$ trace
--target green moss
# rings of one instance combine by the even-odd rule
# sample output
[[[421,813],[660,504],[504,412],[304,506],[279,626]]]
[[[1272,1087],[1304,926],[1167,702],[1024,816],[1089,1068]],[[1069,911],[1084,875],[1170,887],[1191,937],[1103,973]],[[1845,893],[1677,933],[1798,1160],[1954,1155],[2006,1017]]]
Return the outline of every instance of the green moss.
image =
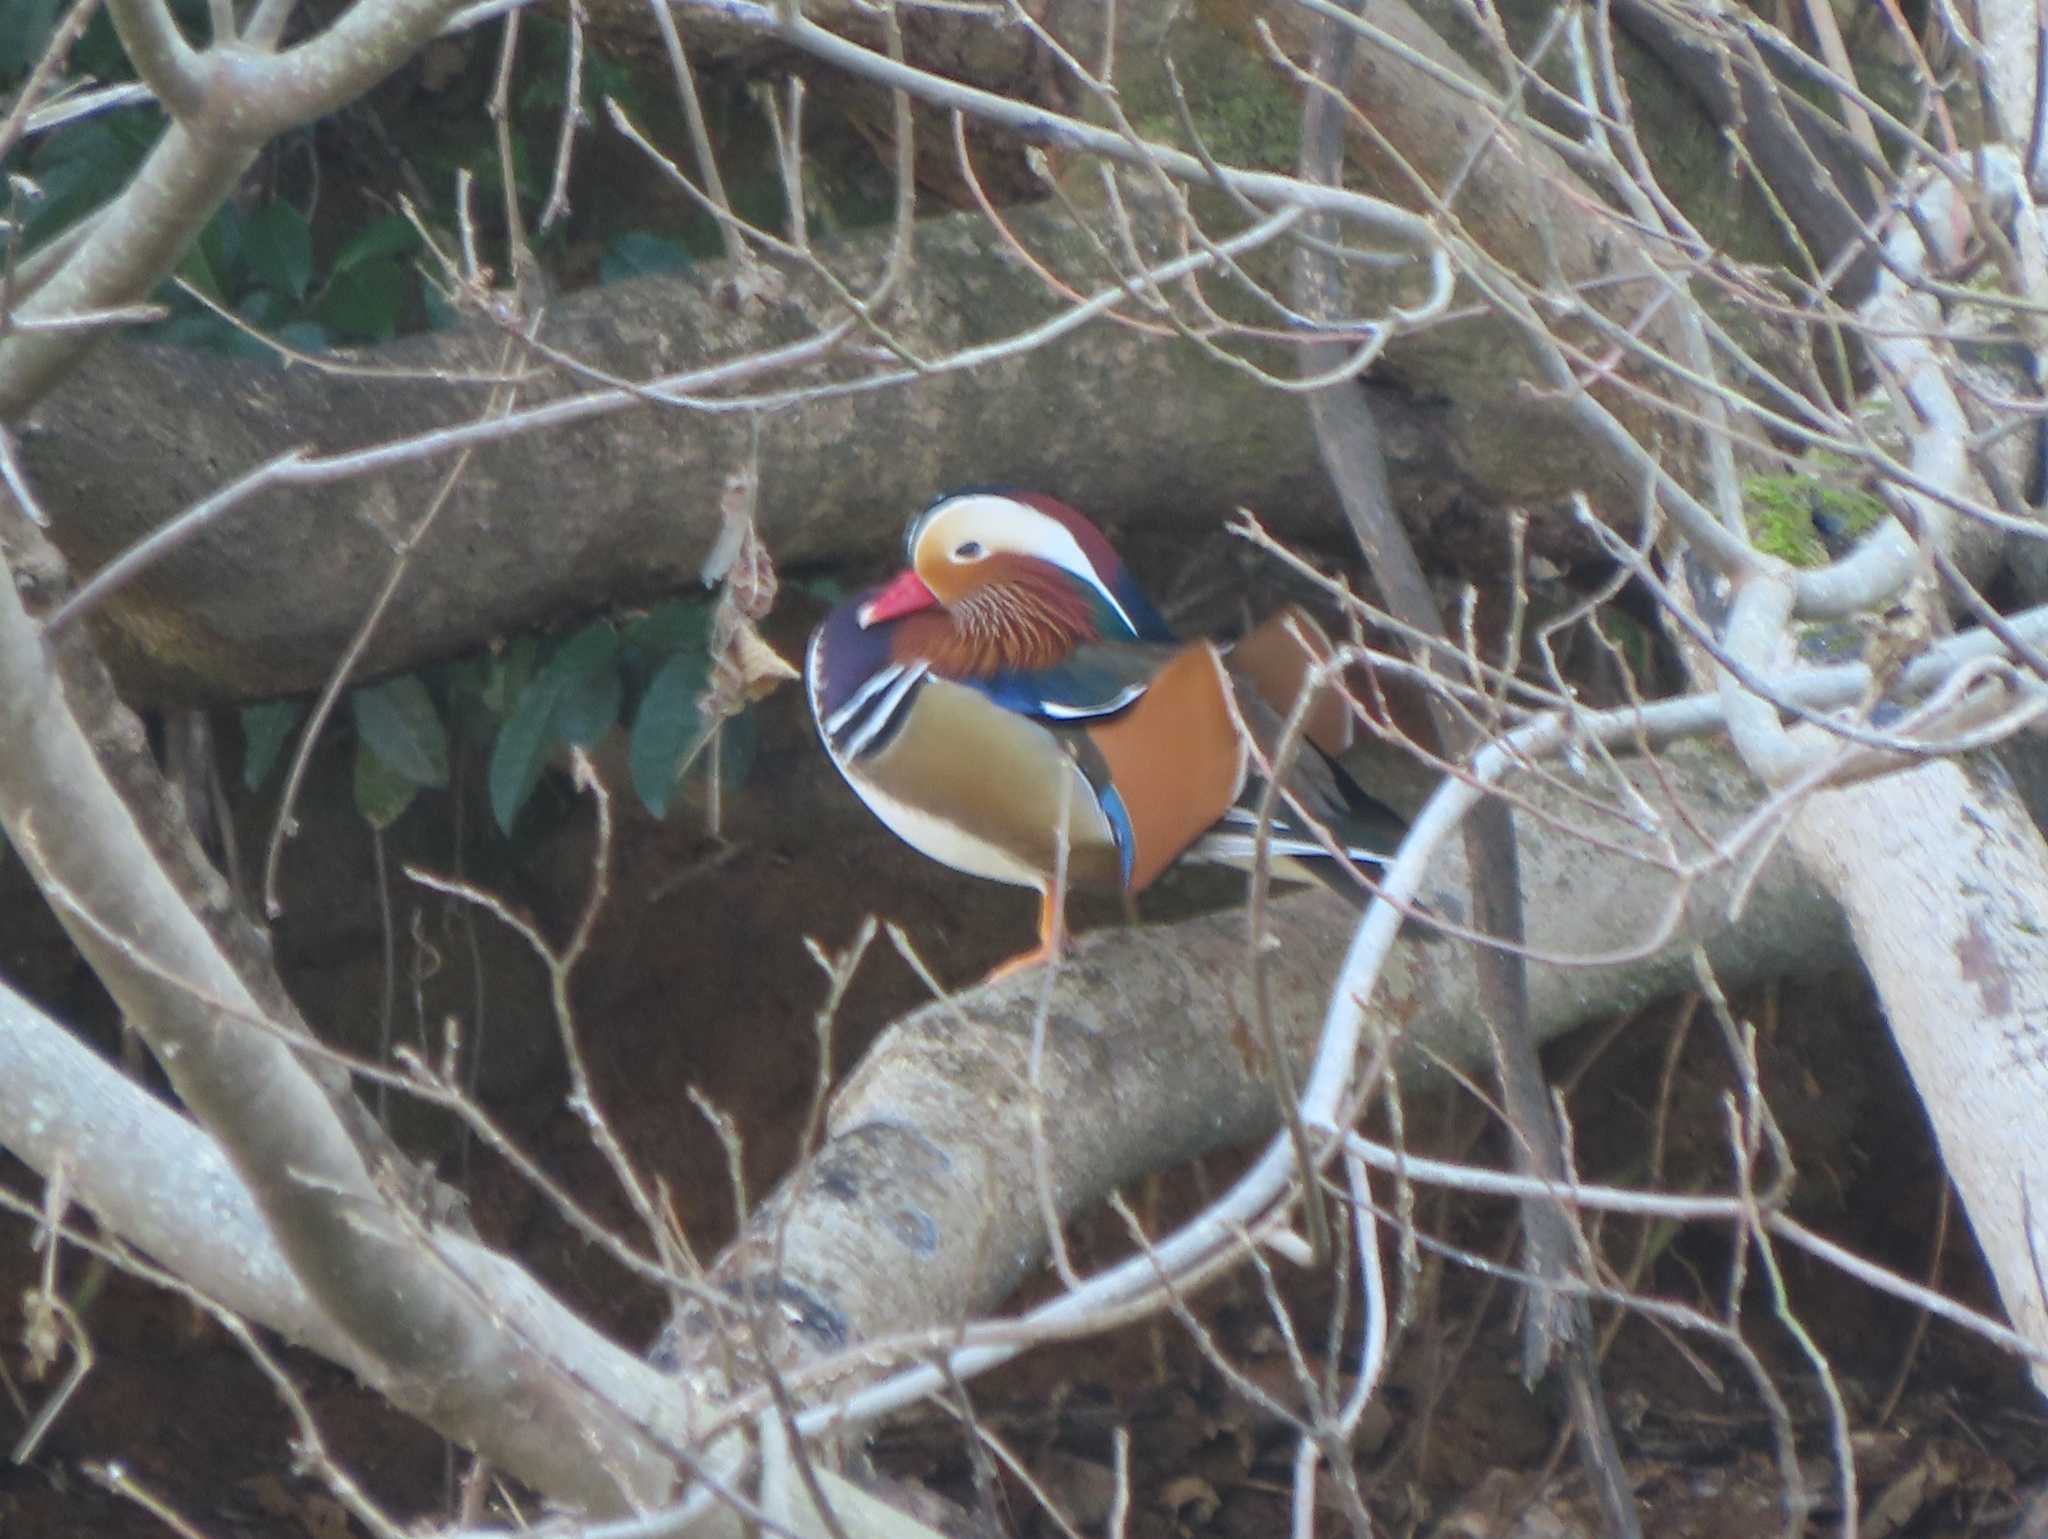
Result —
[[[1299,103],[1265,61],[1206,25],[1176,26],[1169,35],[1168,47],[1186,95],[1189,111],[1209,152],[1222,163],[1260,169],[1291,170],[1298,155]],[[1146,73],[1147,83],[1157,81],[1157,91],[1140,91],[1149,99],[1125,103],[1140,134],[1160,142],[1181,144],[1186,136],[1166,88],[1164,70]]]
[[[1873,495],[1818,474],[1756,476],[1743,483],[1747,525],[1758,550],[1801,568],[1825,565],[1831,556],[1815,527],[1816,517],[1830,520],[1847,536],[1859,536],[1875,526],[1886,514],[1882,503]]]

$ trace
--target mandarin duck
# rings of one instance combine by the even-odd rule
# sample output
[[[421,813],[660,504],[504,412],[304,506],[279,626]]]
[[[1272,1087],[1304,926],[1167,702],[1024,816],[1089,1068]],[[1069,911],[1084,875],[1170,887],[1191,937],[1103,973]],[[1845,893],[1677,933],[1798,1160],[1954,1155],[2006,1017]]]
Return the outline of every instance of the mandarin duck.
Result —
[[[997,976],[1060,952],[1064,936],[1058,879],[1062,822],[1068,883],[1139,893],[1180,857],[1246,863],[1254,850],[1260,783],[1239,722],[1270,758],[1309,668],[1331,651],[1327,638],[1303,610],[1285,609],[1232,645],[1177,639],[1095,525],[1048,495],[979,489],[941,497],[909,525],[909,567],[885,585],[842,602],[819,624],[808,645],[805,670],[811,710],[832,763],[883,824],[919,851],[960,871],[1040,891],[1040,946],[997,969]],[[1287,790],[1354,860],[1377,865],[1401,837],[1403,820],[1364,793],[1335,762],[1351,741],[1352,715],[1335,689],[1313,705]],[[1315,875],[1357,892],[1320,838],[1283,804],[1268,841],[1276,875]]]

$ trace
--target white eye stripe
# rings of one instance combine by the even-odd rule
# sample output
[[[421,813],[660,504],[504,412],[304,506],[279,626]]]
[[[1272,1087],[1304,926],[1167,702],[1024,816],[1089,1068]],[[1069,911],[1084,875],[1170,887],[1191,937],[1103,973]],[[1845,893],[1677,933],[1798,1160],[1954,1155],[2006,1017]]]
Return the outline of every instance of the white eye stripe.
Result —
[[[1140,633],[1139,627],[1099,574],[1070,530],[1056,519],[1012,498],[991,494],[968,494],[944,503],[927,513],[913,534],[913,560],[933,540],[955,560],[978,560],[992,549],[1031,556],[1056,566],[1088,585],[1103,602],[1116,613],[1132,636]],[[968,546],[979,547],[979,553],[972,557],[961,554]]]

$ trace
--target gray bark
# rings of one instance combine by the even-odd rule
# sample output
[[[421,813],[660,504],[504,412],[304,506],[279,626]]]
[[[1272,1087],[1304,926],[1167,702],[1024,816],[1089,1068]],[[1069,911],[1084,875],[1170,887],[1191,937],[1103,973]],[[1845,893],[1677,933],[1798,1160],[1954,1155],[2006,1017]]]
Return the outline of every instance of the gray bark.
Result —
[[[764,419],[759,527],[782,564],[889,560],[905,520],[945,487],[1003,481],[1051,490],[1111,523],[1142,518],[1217,525],[1244,504],[1290,535],[1339,527],[1298,402],[1180,347],[1101,323],[1040,351],[901,387],[782,412]],[[723,480],[747,462],[749,427],[743,415],[657,409],[623,394],[586,420],[483,449],[437,522],[367,656],[364,673],[403,669],[521,626],[691,588],[719,527]],[[469,420],[485,394],[437,379],[344,378],[181,350],[104,349],[32,415],[22,449],[60,544],[82,578],[191,502],[294,446],[330,453],[378,445]],[[123,685],[154,696],[249,697],[309,690],[323,680],[387,573],[392,538],[420,516],[447,456],[369,478],[263,492],[116,598],[99,635]],[[550,306],[542,337],[550,345],[624,378],[646,379],[789,341],[838,318],[824,286],[799,282],[761,318],[735,315],[708,279],[641,279],[573,296]],[[996,337],[1054,313],[1040,284],[996,249],[985,222],[965,216],[920,223],[911,298],[891,327],[925,357]],[[1382,402],[1402,506],[1441,513],[1463,494],[1455,449],[1436,427],[1441,415],[1386,393]],[[490,370],[503,338],[490,329],[417,338],[377,351],[375,364],[426,371]],[[1101,281],[1070,225],[1027,210],[1014,222],[1038,252]],[[562,402],[590,386],[544,364],[518,397],[522,410]],[[886,238],[868,235],[829,255],[843,277],[874,271]]]

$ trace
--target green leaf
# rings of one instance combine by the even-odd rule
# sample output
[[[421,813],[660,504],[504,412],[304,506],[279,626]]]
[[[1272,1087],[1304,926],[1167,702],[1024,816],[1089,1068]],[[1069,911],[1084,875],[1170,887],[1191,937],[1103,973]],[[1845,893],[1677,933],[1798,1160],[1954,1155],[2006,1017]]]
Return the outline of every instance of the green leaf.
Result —
[[[451,146],[452,152],[431,159],[441,159],[450,173],[466,168],[473,178],[476,192],[494,197],[501,195],[504,184],[504,162],[494,141],[488,137],[488,131],[479,129],[469,143]],[[534,157],[527,134],[515,127],[510,137],[513,186],[525,197],[539,198],[545,191],[544,185],[538,183],[533,173]],[[551,133],[546,142],[551,157],[554,140]]]
[[[794,584],[799,590],[829,604],[836,604],[846,597],[847,591],[843,582],[829,575],[815,575],[796,578]]]
[[[509,835],[516,817],[536,786],[556,737],[555,713],[560,699],[560,685],[536,680],[520,694],[511,712],[500,729],[493,748],[487,779],[491,806],[500,830]]]
[[[709,732],[697,705],[709,679],[709,657],[701,650],[678,652],[655,674],[642,700],[629,741],[629,764],[635,789],[647,809],[657,817],[664,817],[684,770],[708,740]]]
[[[115,111],[70,126],[47,137],[31,154],[31,174],[41,190],[41,199],[26,209],[26,236],[30,247],[111,198],[125,185],[161,131],[161,116],[152,108]]]
[[[25,75],[38,58],[54,27],[59,0],[0,0],[0,82],[15,84],[15,77]]]
[[[556,690],[556,729],[565,740],[586,747],[616,721],[623,693],[617,666],[622,642],[610,621],[597,621],[570,635],[540,674],[539,685]]]
[[[354,769],[354,796],[359,811],[375,828],[388,829],[410,806],[419,788],[392,769],[381,756],[372,750],[366,740],[359,740]]]
[[[519,97],[518,106],[522,112],[547,111],[559,107],[565,100],[565,66],[568,52],[566,30],[548,18],[536,12],[527,19],[527,35],[532,42],[531,67],[523,72],[529,77]]]
[[[534,789],[553,749],[562,740],[585,747],[617,721],[624,694],[619,668],[622,644],[617,630],[607,621],[596,621],[567,637],[524,688],[514,693],[506,683],[518,668],[519,643],[506,647],[504,676],[493,683],[512,706],[495,740],[487,778],[493,813],[501,829],[509,834],[516,817]],[[530,643],[523,656],[532,657]]]
[[[232,327],[223,322],[209,334],[201,344],[228,356],[255,359],[268,364],[277,364],[279,355],[268,341]]]
[[[367,263],[388,258],[403,258],[417,251],[421,244],[419,232],[410,219],[400,215],[391,215],[375,221],[363,228],[335,255],[331,271],[337,277]]]
[[[590,671],[565,684],[557,711],[557,728],[562,738],[575,746],[588,748],[607,732],[618,720],[624,697],[624,681],[615,667]]]
[[[645,615],[631,624],[625,633],[628,644],[657,661],[684,650],[705,651],[709,642],[714,607],[712,598],[707,595],[665,601],[652,607]]]
[[[631,119],[640,120],[645,118],[643,98],[634,71],[623,62],[597,51],[585,55],[585,81],[584,96],[587,101],[615,100]]]
[[[277,342],[297,353],[317,355],[330,351],[333,339],[326,327],[315,321],[301,319],[288,322],[272,331],[272,335]],[[272,353],[273,359],[279,355]]]
[[[258,288],[248,293],[236,308],[238,315],[252,327],[263,329],[282,322],[287,308],[279,294],[268,288]],[[260,346],[252,341],[251,345]]]
[[[312,238],[307,222],[294,208],[283,202],[271,202],[247,216],[242,233],[242,255],[253,276],[261,282],[298,300],[304,297],[312,276]]]
[[[488,711],[485,698],[495,660],[484,653],[470,653],[433,666],[426,672],[431,688],[437,697],[447,702],[447,716],[453,737],[476,737],[495,724],[495,715]]]
[[[91,78],[109,84],[134,78],[134,68],[105,9],[101,6],[94,16],[68,62],[74,76]]]
[[[231,199],[221,205],[202,233],[200,242],[214,271],[224,279],[235,271],[241,262],[243,216],[240,206]]]
[[[558,687],[576,683],[592,673],[612,668],[615,664],[621,645],[618,633],[610,621],[600,620],[586,626],[567,637],[539,675],[543,682],[553,681]]]
[[[521,635],[507,643],[491,657],[489,671],[483,692],[483,703],[490,712],[501,718],[510,715],[532,679],[538,652],[538,642],[532,635]]]
[[[364,262],[345,271],[338,269],[313,308],[315,316],[334,331],[350,339],[371,342],[387,341],[396,334],[400,314],[413,286],[412,274],[397,260],[389,257]]]
[[[177,265],[175,272],[178,277],[216,304],[226,304],[227,300],[217,267],[210,257],[208,242],[203,239],[191,246]]]
[[[683,273],[691,269],[693,262],[687,251],[673,240],[644,231],[630,231],[620,235],[609,243],[600,259],[599,282],[609,283],[643,275]]]
[[[259,703],[243,709],[240,714],[244,748],[243,765],[243,784],[250,791],[258,789],[269,776],[292,732],[304,713],[305,706],[299,701],[283,700]]]
[[[421,292],[428,330],[433,331],[446,330],[459,324],[463,318],[460,312],[431,284],[423,284]]]
[[[446,730],[429,692],[418,676],[406,675],[352,693],[351,702],[360,739],[391,772],[411,785],[442,787],[449,782],[449,748]]]
[[[238,206],[231,200],[221,205],[179,265],[177,274],[218,305],[230,307],[236,285],[233,280],[240,261],[241,215]]]
[[[175,317],[145,330],[143,334],[151,342],[163,345],[222,352],[230,351],[234,333],[226,323],[209,314],[201,313]]]

